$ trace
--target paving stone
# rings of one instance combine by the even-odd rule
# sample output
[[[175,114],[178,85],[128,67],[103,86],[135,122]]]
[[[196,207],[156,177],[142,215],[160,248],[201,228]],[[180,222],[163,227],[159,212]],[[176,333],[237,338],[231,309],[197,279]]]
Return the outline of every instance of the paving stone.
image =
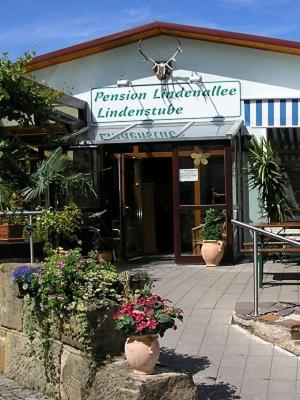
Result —
[[[246,345],[240,345],[230,344],[226,344],[225,348],[224,349],[224,355],[247,355],[248,353],[248,346]]]
[[[11,400],[18,400],[22,399],[27,400],[51,400],[51,398],[44,395],[40,393],[36,392],[17,384],[11,380],[4,377],[0,376],[0,399]]]
[[[236,367],[221,366],[218,372],[218,378],[221,379],[219,378],[227,379],[232,377],[234,378],[238,377],[242,378],[244,374],[244,368]]]
[[[281,368],[282,367],[273,367],[272,365],[271,374],[271,379],[280,379],[296,381],[297,377],[297,367],[292,367],[294,368],[288,367],[290,368],[285,367]]]
[[[292,356],[282,357],[276,356],[274,352],[272,363],[272,368],[297,368],[297,362],[298,360],[296,356]]]
[[[269,392],[269,396],[272,400],[274,396],[278,396],[281,395],[283,400],[284,399],[293,399],[296,395],[296,381],[293,382],[279,379],[275,379],[277,380],[270,380]]]
[[[266,395],[268,394],[269,384],[269,380],[265,379],[244,379],[242,385],[241,392],[242,396],[244,394],[251,394],[249,393],[256,394],[261,394]]]
[[[260,367],[254,366],[247,367],[246,365],[244,376],[244,379],[250,379],[250,380],[254,379],[258,379],[260,380],[265,379],[269,379],[271,374],[270,368],[265,368],[261,366]]]
[[[270,370],[272,363],[272,355],[248,355],[247,360],[247,367],[260,367],[269,368]]]
[[[260,356],[267,355],[271,355],[273,352],[273,345],[269,344],[270,343],[262,344],[258,343],[255,341],[250,341],[249,350],[249,355],[262,355]]]
[[[238,355],[224,355],[221,361],[221,367],[234,367],[241,368],[241,369],[245,368],[247,360],[247,356],[245,354],[244,356]]]

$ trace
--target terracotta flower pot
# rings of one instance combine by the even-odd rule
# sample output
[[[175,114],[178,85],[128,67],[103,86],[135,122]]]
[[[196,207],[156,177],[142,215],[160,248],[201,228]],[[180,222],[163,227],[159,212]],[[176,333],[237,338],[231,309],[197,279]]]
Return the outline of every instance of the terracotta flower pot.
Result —
[[[6,240],[17,239],[21,239],[23,236],[24,224],[9,224],[5,223],[7,224],[0,224],[0,240]]]
[[[133,368],[133,372],[136,374],[152,374],[155,366],[159,358],[160,348],[157,336],[153,335],[143,335],[139,336],[132,336],[127,339],[125,345],[125,354],[127,359],[129,363]]]
[[[203,243],[201,250],[201,254],[205,262],[206,266],[218,266],[224,254],[224,245],[222,241],[212,240],[204,240]]]

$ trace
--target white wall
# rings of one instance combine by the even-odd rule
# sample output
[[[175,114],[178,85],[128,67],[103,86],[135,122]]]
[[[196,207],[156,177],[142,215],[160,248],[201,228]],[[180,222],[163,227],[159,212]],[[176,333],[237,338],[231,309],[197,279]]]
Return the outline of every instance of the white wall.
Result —
[[[232,79],[241,81],[242,89],[242,98],[251,99],[281,98],[300,97],[300,57],[296,56],[215,43],[186,39],[181,39],[183,53],[178,55],[173,76],[173,81],[186,81],[193,70],[201,73],[204,81]],[[90,103],[90,88],[115,85],[119,75],[123,74],[134,83],[158,83],[157,78],[153,75],[151,62],[144,62],[137,48],[137,43],[134,43],[94,55],[39,70],[33,73],[39,81],[43,81],[50,86],[65,90]],[[145,40],[143,44],[143,51],[157,60],[165,60],[175,51],[177,44],[175,37],[160,36],[155,38]]]

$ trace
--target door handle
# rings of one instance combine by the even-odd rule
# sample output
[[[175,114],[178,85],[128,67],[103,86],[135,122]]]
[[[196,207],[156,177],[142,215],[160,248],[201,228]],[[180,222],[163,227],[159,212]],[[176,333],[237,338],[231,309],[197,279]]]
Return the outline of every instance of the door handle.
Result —
[[[132,208],[126,205],[124,205],[123,208],[123,215],[126,216],[128,211]]]

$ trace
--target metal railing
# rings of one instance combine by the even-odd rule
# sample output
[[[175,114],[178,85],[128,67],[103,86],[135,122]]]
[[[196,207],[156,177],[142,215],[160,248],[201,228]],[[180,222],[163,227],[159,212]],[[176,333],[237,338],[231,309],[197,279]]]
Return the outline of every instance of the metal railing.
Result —
[[[231,221],[233,225],[246,229],[253,232],[253,264],[254,286],[254,315],[256,318],[259,314],[258,309],[258,290],[259,286],[258,277],[259,276],[258,271],[258,255],[259,251],[258,246],[258,234],[266,236],[295,246],[300,248],[300,242],[296,241],[274,233],[267,231],[263,229],[252,226],[243,222],[237,221],[232,219]],[[275,248],[274,251],[275,253]]]
[[[11,217],[17,216],[15,217],[20,216],[29,217],[29,221],[28,225],[29,235],[30,257],[30,262],[33,263],[34,261],[34,248],[32,232],[33,230],[33,217],[40,215],[44,213],[44,211],[0,211],[0,216],[13,216]]]

